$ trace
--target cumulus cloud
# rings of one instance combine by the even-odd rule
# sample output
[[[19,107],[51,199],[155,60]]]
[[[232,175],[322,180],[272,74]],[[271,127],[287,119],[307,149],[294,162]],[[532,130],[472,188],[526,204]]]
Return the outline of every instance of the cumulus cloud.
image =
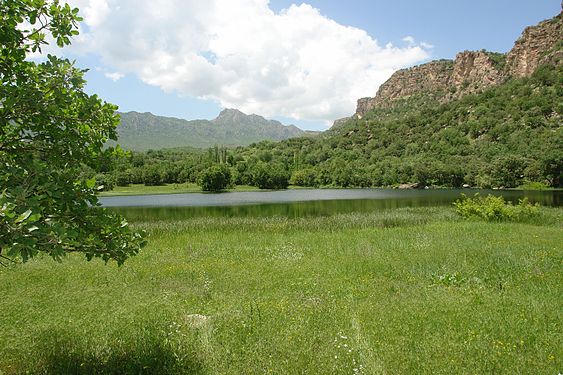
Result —
[[[395,70],[421,62],[429,57],[428,45],[417,44],[412,37],[404,38],[408,45],[400,47],[389,44],[382,46],[362,29],[342,25],[320,14],[318,10],[307,4],[293,5],[278,13],[271,10],[266,0],[115,0],[68,0],[82,10],[85,25],[75,47],[87,52],[99,54],[109,70],[135,74],[146,83],[159,87],[164,91],[215,100],[225,107],[234,107],[246,112],[270,116],[283,116],[298,119],[328,121],[354,113],[356,98],[374,95],[377,89]]]
[[[123,75],[125,74],[118,72],[112,72],[102,67],[96,67],[95,70],[102,73],[106,78],[110,79],[115,82],[116,82],[125,76]]]

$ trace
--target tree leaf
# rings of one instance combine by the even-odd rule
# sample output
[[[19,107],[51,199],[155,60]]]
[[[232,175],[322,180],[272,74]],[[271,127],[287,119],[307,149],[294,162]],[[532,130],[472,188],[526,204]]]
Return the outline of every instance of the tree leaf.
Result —
[[[27,210],[18,217],[15,221],[16,224],[25,221],[32,213],[32,211],[31,210]]]

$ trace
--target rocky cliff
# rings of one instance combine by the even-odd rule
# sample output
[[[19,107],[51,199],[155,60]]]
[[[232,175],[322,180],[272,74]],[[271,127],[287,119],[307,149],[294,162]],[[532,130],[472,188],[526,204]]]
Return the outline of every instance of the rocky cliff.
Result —
[[[465,51],[457,54],[454,60],[439,60],[395,72],[388,81],[381,85],[375,97],[362,98],[358,100],[355,116],[360,118],[373,108],[386,108],[393,107],[397,102],[419,97],[427,101],[442,103],[457,99],[465,95],[482,91],[491,86],[499,84],[511,77],[523,77],[531,75],[540,65],[548,63],[559,64],[563,59],[563,12],[558,16],[525,29],[522,35],[508,54],[495,53],[484,51]]]

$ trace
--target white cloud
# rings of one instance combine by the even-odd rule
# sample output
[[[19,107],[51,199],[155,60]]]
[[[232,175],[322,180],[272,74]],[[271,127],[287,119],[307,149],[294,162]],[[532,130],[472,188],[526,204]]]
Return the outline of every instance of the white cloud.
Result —
[[[160,87],[164,91],[217,100],[223,107],[234,107],[246,112],[270,116],[283,116],[299,119],[328,121],[354,113],[356,98],[374,95],[378,87],[397,69],[419,63],[429,57],[428,45],[416,44],[413,37],[404,38],[408,45],[400,48],[390,44],[382,46],[363,30],[341,25],[320,14],[318,10],[306,4],[293,5],[278,14],[269,9],[268,0],[135,0],[68,0],[82,9],[86,26],[72,48],[98,54],[109,70],[122,72],[109,78],[120,79],[123,73],[135,74],[146,83]]]
[[[95,70],[102,73],[106,78],[110,79],[115,82],[116,82],[125,76],[123,75],[125,74],[118,72],[113,72],[109,71],[105,68],[101,67],[96,67]]]
[[[124,74],[117,72],[106,72],[105,71],[104,76],[114,81],[115,82],[123,78]]]
[[[405,36],[405,37],[401,39],[408,44],[411,45],[415,44],[415,40],[413,36]]]

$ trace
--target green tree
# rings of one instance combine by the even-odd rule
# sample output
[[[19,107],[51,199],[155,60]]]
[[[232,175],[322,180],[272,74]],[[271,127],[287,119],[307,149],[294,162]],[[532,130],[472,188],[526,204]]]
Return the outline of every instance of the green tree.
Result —
[[[311,168],[305,168],[307,169],[302,169],[294,171],[291,177],[290,182],[292,185],[308,187],[314,187],[318,186],[315,169]]]
[[[84,71],[76,68],[70,61],[49,55],[44,63],[36,63],[25,59],[28,54],[41,49],[46,43],[46,36],[51,35],[60,47],[70,44],[70,38],[77,33],[78,9],[72,9],[68,4],[62,5],[56,0],[0,1],[0,166],[0,257],[5,260],[19,258],[25,261],[42,251],[59,261],[67,252],[82,252],[88,260],[98,256],[106,261],[114,260],[121,264],[130,256],[136,254],[145,243],[141,235],[132,231],[124,219],[100,207],[95,194],[95,179],[79,181],[78,177],[84,163],[97,171],[104,154],[118,151],[102,149],[108,139],[116,140],[116,126],[119,120],[115,112],[117,107],[102,101],[96,95],[90,96],[84,92]]]
[[[150,186],[156,186],[164,184],[165,178],[164,172],[160,164],[152,164],[146,165],[143,169],[143,181],[145,185]]]
[[[253,180],[253,184],[261,189],[285,189],[289,184],[290,175],[281,164],[268,164],[260,162],[253,166],[252,172]]]
[[[231,180],[232,178],[230,168],[223,164],[212,166],[206,169],[201,172],[199,177],[198,182],[204,191],[211,191],[216,192],[224,190],[228,188],[231,184]]]

